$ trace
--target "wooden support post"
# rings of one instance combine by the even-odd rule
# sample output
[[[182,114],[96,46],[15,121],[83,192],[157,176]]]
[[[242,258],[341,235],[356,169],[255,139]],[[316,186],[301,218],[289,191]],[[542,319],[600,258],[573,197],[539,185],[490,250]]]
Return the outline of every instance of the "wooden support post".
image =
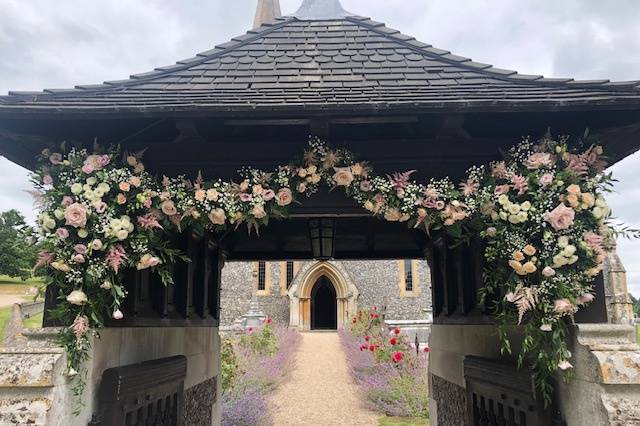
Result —
[[[222,247],[210,240],[208,245],[209,257],[207,264],[209,268],[208,277],[208,308],[211,315],[219,322],[220,318],[220,304],[221,300],[220,293],[222,282],[222,272],[226,259],[226,254]]]

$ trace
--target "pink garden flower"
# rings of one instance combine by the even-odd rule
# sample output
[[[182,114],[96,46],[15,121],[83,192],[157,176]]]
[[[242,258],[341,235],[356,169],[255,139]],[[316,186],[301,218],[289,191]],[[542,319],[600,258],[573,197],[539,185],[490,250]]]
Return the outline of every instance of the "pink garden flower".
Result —
[[[170,200],[165,200],[161,205],[161,209],[164,214],[168,216],[173,216],[177,214],[177,210],[174,203]]]
[[[89,330],[89,321],[87,317],[83,315],[78,315],[75,319],[71,327],[76,339],[80,339],[86,335]]]
[[[506,164],[503,160],[499,162],[495,163],[492,168],[492,172],[491,173],[494,178],[498,179],[502,179],[506,178],[507,172]]]
[[[99,214],[101,214],[105,212],[107,208],[107,204],[104,202],[100,201],[93,204],[95,211]]]
[[[55,259],[55,256],[47,250],[43,250],[39,252],[37,261],[34,268],[37,269],[37,268],[51,264]]]
[[[494,189],[494,193],[497,197],[498,196],[509,193],[510,187],[508,184],[503,184],[505,185],[500,185],[496,186],[495,191]]]
[[[116,320],[121,320],[124,316],[122,312],[118,309],[114,311],[112,317]]]
[[[528,187],[527,178],[523,176],[519,175],[513,175],[511,179],[511,183],[514,190],[518,191],[518,195],[521,195],[525,193],[528,189]]]
[[[85,261],[85,260],[84,256],[80,254],[77,254],[72,257],[73,262],[78,263],[84,263]]]
[[[265,202],[268,202],[274,199],[275,197],[276,196],[274,191],[270,189],[269,190],[265,190],[262,194],[262,197]]]
[[[51,185],[53,182],[53,180],[51,176],[52,175],[46,174],[43,177],[42,182],[43,180],[43,184],[47,185]]]
[[[62,202],[62,206],[65,207],[67,207],[71,205],[74,201],[72,197],[68,196],[63,196]]]
[[[239,195],[239,199],[243,202],[248,202],[252,201],[253,197],[251,194],[245,193],[240,193]]]
[[[61,163],[63,159],[63,158],[62,154],[58,153],[53,153],[49,156],[49,160],[52,164],[57,165]]]
[[[335,172],[333,176],[333,180],[334,180],[337,186],[349,186],[353,182],[354,178],[350,167],[342,167],[338,168],[334,168]]]
[[[369,192],[371,189],[371,185],[370,181],[366,180],[364,180],[360,182],[360,190],[362,190],[364,192]]]
[[[467,182],[462,182],[460,185],[460,189],[465,197],[471,196],[472,195],[476,193],[479,187],[479,183],[469,180],[465,181]]]
[[[558,368],[564,371],[565,370],[567,370],[573,368],[572,364],[567,360],[563,360],[558,364]]]
[[[584,240],[591,249],[598,255],[604,255],[605,251],[602,245],[604,240],[602,236],[593,232],[589,231],[584,234],[583,237]]]
[[[551,224],[552,227],[557,231],[567,229],[573,225],[575,217],[575,212],[572,208],[568,207],[561,203],[554,209],[550,212],[544,213],[544,219]]]
[[[555,162],[555,157],[549,153],[545,153],[540,152],[536,153],[532,153],[529,157],[524,163],[527,168],[531,170],[536,170],[541,168],[548,167],[552,166]]]
[[[589,303],[593,301],[595,297],[593,296],[595,295],[588,293],[586,293],[578,297],[577,298],[577,304],[580,305],[584,305]]]
[[[94,170],[94,167],[90,164],[84,164],[82,168],[83,173],[87,174],[91,174]]]
[[[161,225],[159,224],[157,216],[152,212],[151,212],[137,218],[138,224],[145,230],[151,230],[156,228],[163,229]]]
[[[87,253],[87,249],[86,245],[82,244],[76,244],[74,247],[74,251],[78,254],[83,255]]]
[[[122,264],[127,258],[125,249],[121,245],[117,245],[110,248],[106,256],[106,260],[110,267],[117,273],[119,270]]]

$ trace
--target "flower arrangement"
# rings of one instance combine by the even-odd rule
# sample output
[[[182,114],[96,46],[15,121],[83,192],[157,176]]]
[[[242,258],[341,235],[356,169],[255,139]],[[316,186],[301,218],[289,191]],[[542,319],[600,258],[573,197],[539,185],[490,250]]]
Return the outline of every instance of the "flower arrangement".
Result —
[[[38,219],[44,247],[37,265],[44,270],[61,299],[54,313],[65,325],[59,337],[68,354],[69,372],[77,373],[88,356],[90,340],[107,318],[122,319],[121,305],[126,295],[122,283],[123,269],[151,269],[167,285],[173,282],[166,265],[183,256],[169,244],[169,235],[187,228],[217,232],[244,224],[257,231],[272,218],[285,218],[292,203],[316,192],[322,183],[332,189],[341,188],[364,208],[379,218],[429,230],[442,229],[460,241],[479,235],[486,239],[486,286],[482,295],[497,294],[501,297],[494,311],[501,324],[524,324],[524,342],[519,363],[531,352],[536,384],[550,398],[549,378],[555,370],[570,368],[566,319],[592,300],[591,283],[601,269],[606,250],[611,246],[614,232],[607,224],[610,213],[603,196],[611,184],[611,176],[603,173],[602,147],[587,144],[580,152],[570,149],[569,140],[546,138],[536,144],[526,139],[511,150],[506,159],[486,167],[472,167],[459,187],[447,179],[418,183],[410,179],[414,171],[375,176],[370,165],[344,149],[332,149],[317,138],[312,138],[301,160],[269,172],[248,168],[241,170],[241,182],[206,181],[199,175],[193,182],[182,176],[158,180],[145,171],[141,153],[123,153],[116,147],[105,151],[96,146],[94,152],[63,146],[59,152],[44,151],[33,179],[41,212]],[[381,320],[377,312],[367,312],[367,323],[359,333]],[[510,343],[502,327],[503,350],[510,351]],[[84,381],[80,378],[76,392],[81,395]],[[577,141],[570,146],[579,149],[585,142]]]

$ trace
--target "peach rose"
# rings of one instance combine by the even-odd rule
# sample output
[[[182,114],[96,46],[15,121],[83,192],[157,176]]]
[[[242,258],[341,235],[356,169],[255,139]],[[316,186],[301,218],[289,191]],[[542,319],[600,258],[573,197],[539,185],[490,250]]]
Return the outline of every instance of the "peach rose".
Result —
[[[226,221],[226,215],[224,210],[220,208],[216,209],[214,209],[210,212],[208,216],[211,222],[216,225],[224,225]]]
[[[207,189],[206,196],[208,201],[217,201],[219,197],[219,194],[217,190],[213,189],[209,189],[208,191]]]
[[[572,184],[567,187],[567,192],[570,194],[578,195],[581,194],[581,190],[579,186],[575,184]]]
[[[121,205],[125,204],[126,202],[126,198],[124,194],[120,193],[119,193],[116,198],[117,203]]]
[[[138,187],[141,185],[141,179],[137,176],[133,176],[129,179],[129,183],[133,186],[137,188]]]
[[[278,191],[278,192],[276,196],[277,204],[280,206],[285,206],[289,205],[293,201],[293,197],[292,192],[289,188],[283,188]]]
[[[251,214],[257,219],[262,219],[267,216],[263,206],[264,205],[258,204],[256,205],[255,205],[251,211]]]
[[[206,191],[202,190],[197,190],[194,196],[197,201],[202,202],[205,200],[206,196]]]
[[[534,247],[531,245],[526,245],[523,250],[524,254],[528,255],[526,256],[531,256],[535,255],[536,251],[535,247]]]
[[[568,207],[561,203],[554,209],[550,212],[545,213],[544,218],[557,231],[566,229],[572,226],[574,222],[575,216],[575,212],[572,208]]]
[[[85,226],[87,221],[87,212],[84,206],[78,203],[74,203],[65,208],[64,217],[66,220],[66,225],[72,226],[76,228],[81,228]]]
[[[350,168],[346,167],[341,168],[334,168],[335,172],[333,179],[336,183],[337,186],[349,186],[353,182],[354,178]]]
[[[357,163],[352,166],[351,167],[351,171],[353,175],[361,175],[363,172],[363,168],[361,164],[359,163]]]
[[[177,210],[173,201],[169,200],[165,200],[161,205],[161,209],[164,214],[168,216],[173,216],[177,214]]]
[[[120,190],[124,192],[128,192],[130,191],[130,187],[131,185],[127,182],[121,182],[118,186]]]
[[[566,198],[566,200],[569,204],[571,207],[575,208],[579,206],[579,203],[578,196],[574,194],[569,194]]]

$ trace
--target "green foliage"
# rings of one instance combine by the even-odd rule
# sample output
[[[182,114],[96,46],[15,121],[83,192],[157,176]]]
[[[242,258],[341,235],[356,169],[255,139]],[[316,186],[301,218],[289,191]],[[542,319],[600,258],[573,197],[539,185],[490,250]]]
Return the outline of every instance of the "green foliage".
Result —
[[[373,335],[379,333],[381,329],[382,321],[381,315],[376,306],[368,309],[361,309],[351,318],[351,322],[349,324],[349,330],[354,336],[363,337],[367,335]]]
[[[12,277],[18,277],[24,280],[28,279],[31,275],[37,256],[37,250],[35,242],[35,236],[33,228],[27,225],[23,216],[16,210],[13,209],[0,213],[0,273]]]
[[[221,350],[221,360],[222,390],[225,392],[233,387],[234,381],[237,376],[239,368],[238,361],[234,350],[233,343],[230,339],[224,339]]]
[[[272,356],[278,352],[278,340],[275,334],[271,323],[265,323],[262,327],[255,329],[250,329],[247,334],[243,335],[240,339],[239,343],[240,345],[253,351],[254,353],[266,356]]]
[[[381,417],[378,424],[380,426],[429,426],[429,420],[426,418],[421,418],[399,417]]]

